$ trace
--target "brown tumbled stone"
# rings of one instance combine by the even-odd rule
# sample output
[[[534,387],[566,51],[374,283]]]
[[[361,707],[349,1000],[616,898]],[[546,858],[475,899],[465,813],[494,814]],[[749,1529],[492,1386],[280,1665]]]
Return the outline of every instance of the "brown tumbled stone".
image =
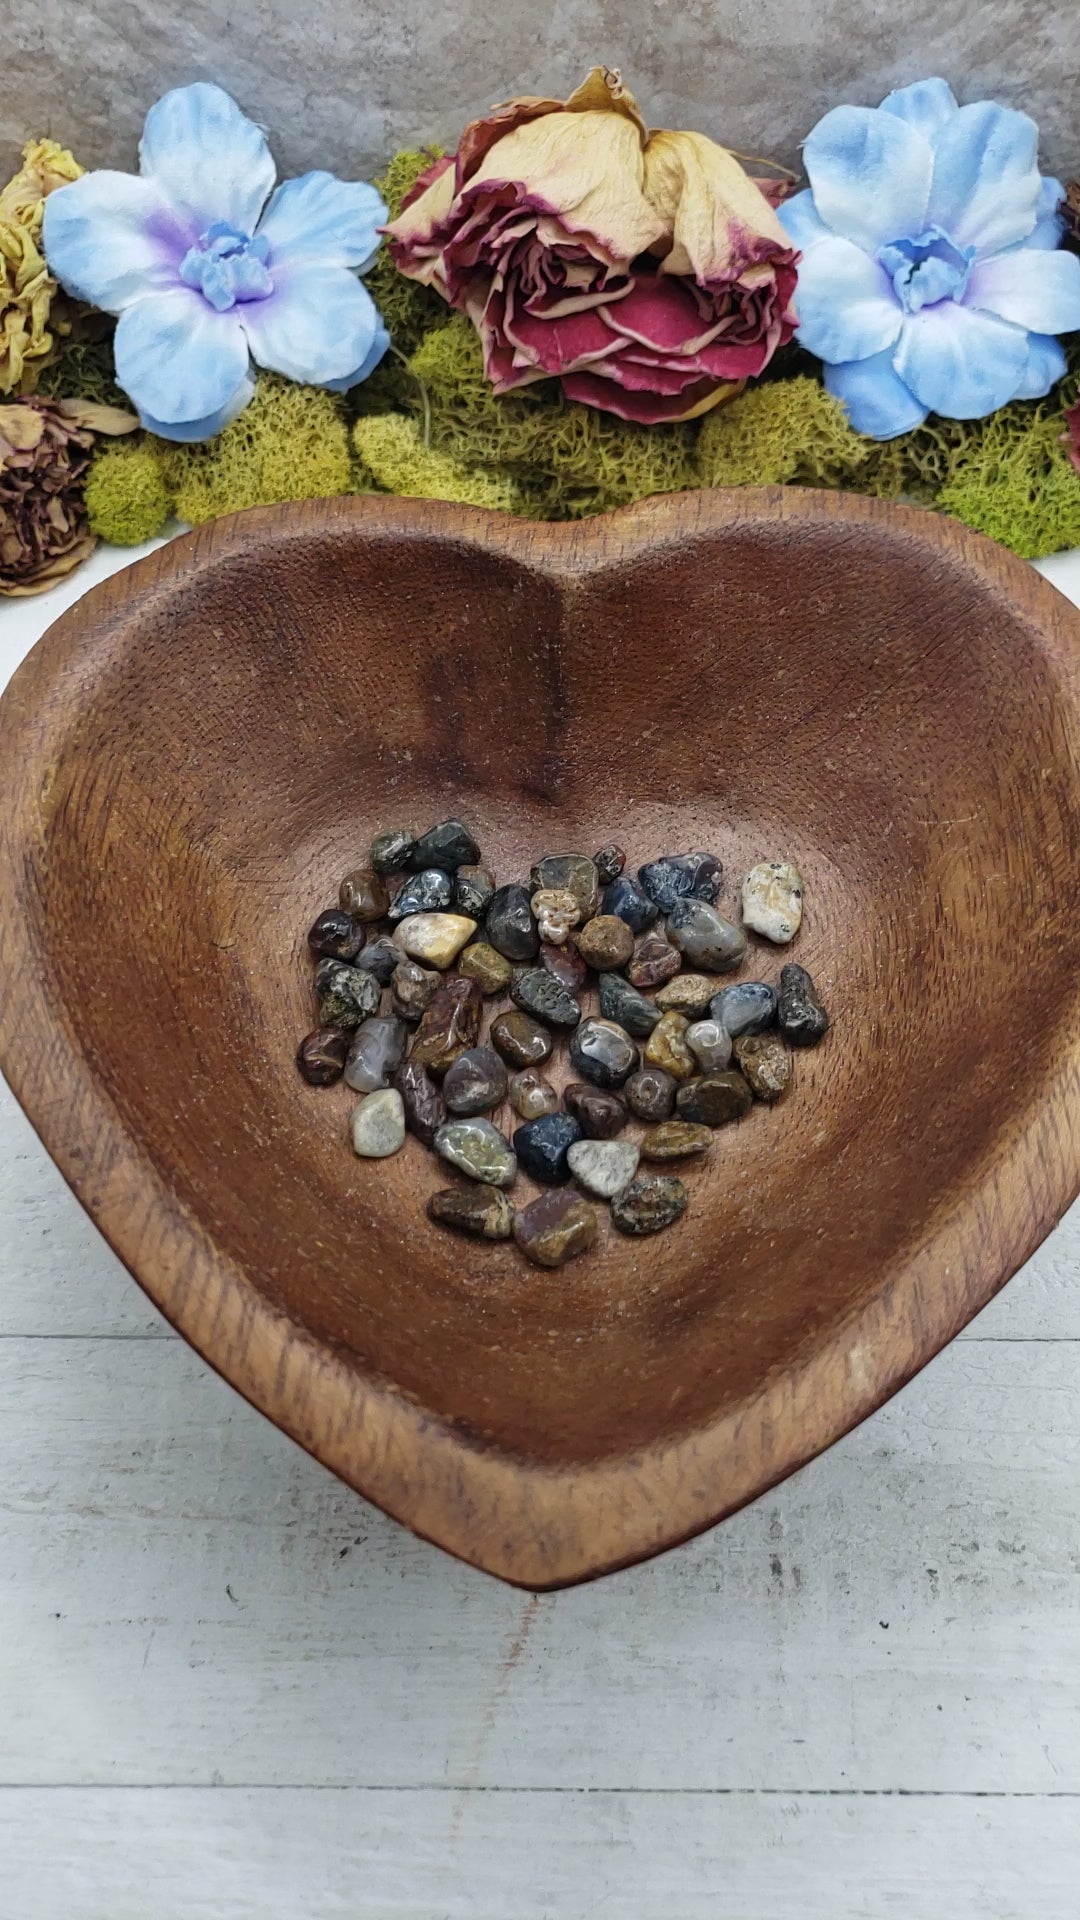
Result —
[[[717,990],[717,983],[714,978],[702,974],[686,972],[678,975],[662,987],[655,997],[655,1003],[663,1013],[678,1012],[692,1019],[704,1017]]]
[[[407,1127],[425,1146],[431,1147],[437,1130],[447,1118],[447,1111],[441,1093],[424,1066],[413,1059],[407,1059],[395,1072],[392,1084],[402,1095]]]
[[[509,1099],[516,1113],[526,1122],[557,1110],[560,1099],[555,1088],[532,1068],[526,1068],[512,1075],[509,1081]]]
[[[475,981],[453,976],[441,979],[419,1025],[410,1058],[426,1067],[435,1078],[440,1078],[460,1055],[476,1044],[479,1032],[482,1004],[480,989]]]
[[[481,1183],[468,1188],[451,1188],[438,1191],[430,1196],[427,1205],[428,1216],[436,1222],[476,1238],[494,1240],[510,1238],[513,1229],[515,1209],[505,1193],[495,1186]]]
[[[669,981],[682,969],[682,957],[660,928],[650,928],[637,940],[627,971],[630,982],[639,989],[657,988]]]
[[[341,882],[339,898],[341,908],[356,919],[366,923],[385,917],[389,907],[389,893],[383,878],[371,865],[353,869]]]
[[[486,941],[475,941],[464,949],[457,962],[458,972],[465,977],[476,981],[485,997],[505,991],[509,986],[513,970],[511,963]]]
[[[541,943],[539,959],[541,966],[572,994],[579,995],[587,981],[587,968],[576,947],[568,943],[562,946],[548,942]]]
[[[671,1176],[643,1174],[639,1176],[612,1201],[611,1214],[613,1223],[620,1232],[630,1236],[642,1236],[657,1232],[672,1224],[685,1210],[690,1196],[682,1181]]]
[[[460,1054],[447,1070],[443,1083],[443,1098],[450,1113],[457,1115],[471,1115],[489,1111],[500,1104],[507,1094],[507,1072],[505,1063],[491,1046],[475,1046]]]
[[[502,1015],[493,1022],[489,1035],[491,1043],[508,1063],[517,1068],[538,1065],[549,1057],[553,1049],[553,1037],[549,1030],[528,1014],[516,1009]]]
[[[704,1153],[709,1148],[712,1138],[711,1130],[704,1125],[673,1118],[648,1129],[640,1144],[641,1158],[654,1161],[667,1161],[680,1159]]]
[[[741,1073],[733,1070],[715,1072],[694,1078],[678,1089],[676,1104],[679,1118],[713,1127],[739,1120],[748,1113],[753,1103],[751,1090]]]
[[[301,1074],[308,1083],[314,1086],[323,1086],[333,1084],[341,1079],[351,1042],[351,1033],[341,1028],[321,1028],[307,1035],[300,1044],[296,1055],[297,1065]]]
[[[684,1039],[690,1023],[683,1014],[670,1012],[664,1014],[645,1043],[643,1052],[646,1064],[658,1067],[678,1081],[688,1080],[697,1072],[697,1065]]]
[[[624,920],[614,915],[603,914],[592,917],[575,935],[575,943],[583,960],[598,972],[616,971],[626,966],[634,955],[635,946],[633,934]]]
[[[635,1117],[650,1122],[662,1121],[670,1117],[674,1108],[678,1082],[669,1074],[656,1066],[646,1066],[630,1077],[621,1091]]]
[[[564,1088],[563,1101],[567,1111],[577,1120],[585,1137],[593,1139],[606,1139],[614,1137],[626,1126],[629,1117],[627,1107],[622,1097],[614,1092],[598,1088],[582,1082],[572,1082]]]
[[[734,1041],[734,1055],[755,1097],[763,1102],[772,1103],[780,1099],[788,1088],[792,1075],[792,1057],[778,1034],[768,1032],[755,1036],[739,1036]]]
[[[598,1222],[596,1211],[570,1189],[555,1189],[543,1195],[516,1213],[513,1225],[514,1238],[520,1249],[533,1262],[546,1268],[556,1268],[593,1246],[597,1240]]]
[[[422,967],[415,961],[405,958],[400,961],[393,974],[391,984],[391,1001],[394,1013],[411,1025],[416,1025],[429,1005],[440,983],[440,973]]]

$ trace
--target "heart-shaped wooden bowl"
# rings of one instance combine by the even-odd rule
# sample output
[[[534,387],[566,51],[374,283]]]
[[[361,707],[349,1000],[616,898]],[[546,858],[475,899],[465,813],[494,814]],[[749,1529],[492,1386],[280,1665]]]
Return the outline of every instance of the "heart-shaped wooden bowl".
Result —
[[[678,495],[579,526],[541,526],[425,502],[343,500],[248,513],[180,540],[95,590],[56,624],[15,677],[0,716],[3,1070],[64,1175],[131,1271],[167,1316],[235,1387],[356,1488],[416,1530],[477,1565],[526,1586],[555,1587],[648,1555],[710,1524],[804,1462],[885,1399],[965,1323],[1048,1232],[1080,1185],[1080,917],[1077,894],[1080,618],[1027,566],[947,520],[839,495],[767,491]],[[501,876],[514,878],[542,850],[590,850],[613,835],[640,860],[690,845],[720,853],[732,886],[758,857],[794,856],[807,878],[807,917],[795,950],[826,992],[835,1027],[821,1050],[800,1055],[789,1100],[719,1133],[681,1225],[645,1243],[606,1233],[596,1254],[552,1274],[527,1266],[510,1245],[475,1247],[428,1225],[422,1201],[446,1176],[414,1139],[393,1161],[358,1163],[347,1147],[348,1091],[309,1089],[292,1059],[313,1012],[305,929],[380,826],[404,820],[421,828],[453,811],[469,820]],[[746,971],[774,978],[786,953],[757,949]]]

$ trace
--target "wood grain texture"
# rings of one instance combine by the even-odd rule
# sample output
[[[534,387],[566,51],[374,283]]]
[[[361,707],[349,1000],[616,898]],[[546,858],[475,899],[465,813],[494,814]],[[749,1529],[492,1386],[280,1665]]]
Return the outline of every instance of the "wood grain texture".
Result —
[[[13,988],[0,1028],[6,1074],[83,1203],[168,1317],[257,1405],[379,1504],[464,1557],[526,1585],[553,1586],[659,1549],[739,1505],[862,1417],[939,1348],[1035,1246],[1077,1189],[1077,928],[1070,895],[1077,836],[1077,616],[1020,563],[937,518],[836,496],[747,494],[663,500],[586,527],[542,528],[413,503],[319,503],[216,524],[100,589],[54,629],[13,682],[0,722],[7,918],[0,955]],[[768,1155],[759,1123],[729,1143],[697,1198],[698,1230],[648,1252],[606,1247],[583,1286],[523,1274],[501,1249],[463,1264],[411,1214],[386,1222],[387,1185],[404,1206],[425,1163],[406,1152],[391,1177],[349,1164],[336,1109],[297,1083],[289,1056],[306,1015],[302,931],[373,827],[400,810],[435,818],[454,803],[507,872],[545,841],[594,844],[617,822],[645,857],[671,841],[715,844],[735,874],[765,849],[797,855],[814,900],[801,954],[832,994],[838,1032],[800,1076],[808,1122],[785,1127]]]

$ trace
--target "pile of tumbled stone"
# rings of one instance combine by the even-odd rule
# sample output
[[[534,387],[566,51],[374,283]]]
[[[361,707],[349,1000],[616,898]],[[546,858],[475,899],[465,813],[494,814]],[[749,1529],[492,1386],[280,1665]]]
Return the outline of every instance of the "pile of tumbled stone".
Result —
[[[670,1172],[640,1171],[700,1157],[709,1151],[713,1129],[742,1119],[755,1101],[779,1101],[791,1082],[791,1047],[816,1046],[830,1025],[809,973],[794,963],[782,967],[778,987],[756,980],[722,986],[716,977],[738,969],[747,957],[747,928],[780,946],[794,939],[802,918],[803,882],[791,861],[755,865],[742,884],[742,925],[719,913],[722,864],[708,852],[665,855],[627,875],[623,850],[611,843],[594,854],[547,854],[534,865],[528,883],[497,884],[468,828],[450,819],[422,835],[399,827],[376,835],[367,863],[346,875],[337,907],[320,914],[307,936],[316,964],[319,1027],[299,1045],[299,1071],[314,1086],[342,1080],[362,1097],[351,1118],[355,1154],[377,1160],[399,1151],[409,1131],[470,1183],[432,1193],[426,1208],[432,1221],[488,1241],[511,1238],[534,1263],[554,1268],[597,1243],[600,1199],[620,1233],[639,1237],[672,1225],[688,1207],[688,1188]],[[541,1070],[564,1035],[575,1079],[559,1094]],[[508,1197],[520,1169],[547,1190],[520,1208]],[[507,1100],[520,1122],[510,1138],[488,1117]],[[583,1015],[581,997],[595,985],[600,1016]],[[485,1000],[498,1008],[481,1042]],[[623,1137],[633,1120],[645,1124],[641,1138]]]

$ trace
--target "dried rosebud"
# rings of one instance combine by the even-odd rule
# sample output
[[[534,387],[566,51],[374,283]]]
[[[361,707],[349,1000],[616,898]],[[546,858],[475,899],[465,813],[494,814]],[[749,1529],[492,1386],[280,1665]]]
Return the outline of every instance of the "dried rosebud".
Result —
[[[0,406],[0,594],[23,596],[40,592],[71,571],[94,549],[95,541],[88,528],[82,490],[96,431],[111,434],[128,432],[138,423],[133,415],[81,401],[52,402],[31,396]]]
[[[422,175],[389,228],[391,258],[404,274],[432,286],[473,321],[483,342],[486,372],[499,392],[557,375],[568,397],[646,423],[689,418],[706,411],[762,369],[793,333],[797,253],[762,190],[730,152],[699,133],[646,129],[631,95],[613,71],[595,68],[568,101],[530,97],[513,101],[467,127],[454,157],[440,159]]]
[[[23,166],[0,192],[0,393],[32,390],[39,366],[53,348],[58,313],[61,331],[68,330],[64,307],[71,308],[48,271],[41,243],[44,202],[54,189],[77,179],[83,171],[71,154],[50,139],[28,143],[23,151]]]

